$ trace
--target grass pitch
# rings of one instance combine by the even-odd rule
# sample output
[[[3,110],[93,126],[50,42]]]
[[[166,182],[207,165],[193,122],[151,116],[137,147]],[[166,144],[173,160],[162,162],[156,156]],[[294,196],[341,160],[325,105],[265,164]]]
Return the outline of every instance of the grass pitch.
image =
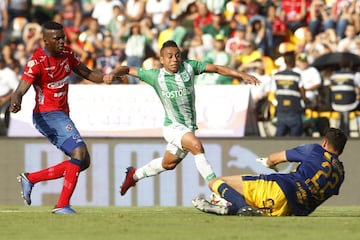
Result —
[[[79,214],[73,215],[55,215],[50,213],[52,207],[1,206],[0,207],[0,240],[11,240],[15,239],[28,240],[79,240],[110,240],[114,239],[129,240],[145,239],[150,240],[215,240],[259,239],[294,240],[300,239],[353,240],[360,240],[360,206],[352,207],[320,207],[311,215],[307,217],[251,217],[221,216],[206,214],[190,207],[74,207]]]

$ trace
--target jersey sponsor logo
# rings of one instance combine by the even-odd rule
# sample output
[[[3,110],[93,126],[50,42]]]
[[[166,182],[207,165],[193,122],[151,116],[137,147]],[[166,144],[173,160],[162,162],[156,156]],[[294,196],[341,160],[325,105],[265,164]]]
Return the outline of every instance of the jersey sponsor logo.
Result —
[[[55,70],[55,66],[51,66],[49,67],[45,67],[44,70],[50,71]]]
[[[54,93],[54,97],[59,98],[57,97],[65,96],[67,92],[65,91],[60,92]]]
[[[192,94],[194,91],[194,89],[191,85],[191,87],[179,89],[180,90],[168,91],[162,91],[162,95],[163,97],[172,98],[176,98]]]
[[[67,77],[58,81],[49,83],[47,86],[49,89],[55,89],[62,88],[66,83],[67,85],[67,80],[68,78]]]

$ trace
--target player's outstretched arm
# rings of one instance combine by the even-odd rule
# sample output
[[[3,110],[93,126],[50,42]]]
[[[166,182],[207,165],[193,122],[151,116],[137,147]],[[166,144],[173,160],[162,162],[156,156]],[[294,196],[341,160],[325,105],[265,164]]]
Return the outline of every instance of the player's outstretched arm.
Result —
[[[249,74],[242,72],[237,71],[227,66],[224,66],[212,64],[207,63],[206,66],[205,72],[214,73],[218,73],[218,74],[227,76],[240,79],[245,82],[251,84],[257,85],[261,83],[261,81],[255,77]]]
[[[273,169],[276,171],[278,171],[279,170],[275,167],[280,163],[287,162],[286,151],[282,151],[280,152],[276,152],[271,154],[267,157],[259,158],[256,159],[256,161],[262,164],[266,167]]]
[[[81,62],[77,68],[72,69],[76,74],[82,77],[95,83],[103,83],[110,84],[112,81],[113,76],[109,74],[105,74],[97,71],[94,71],[88,68],[85,64]]]
[[[123,66],[119,66],[115,68],[111,73],[115,75],[117,77],[123,76],[124,75],[128,75],[126,74],[136,77],[138,77],[137,70],[137,68],[135,67]]]

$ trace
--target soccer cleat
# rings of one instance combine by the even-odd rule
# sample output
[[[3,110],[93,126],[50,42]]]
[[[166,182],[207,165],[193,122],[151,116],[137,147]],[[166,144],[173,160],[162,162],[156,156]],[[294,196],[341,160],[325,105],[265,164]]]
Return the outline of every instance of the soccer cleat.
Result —
[[[54,208],[52,211],[52,213],[57,214],[76,214],[76,211],[74,210],[69,206],[64,206],[66,207],[58,208]]]
[[[32,189],[34,185],[35,184],[31,183],[27,177],[28,174],[26,173],[20,173],[18,177],[17,178],[18,182],[20,182],[22,188],[21,195],[24,200],[24,201],[27,205],[31,205],[31,195]]]
[[[225,206],[211,203],[205,199],[197,197],[192,200],[192,203],[195,208],[203,212],[220,215],[227,215],[228,213],[228,208]]]
[[[127,191],[130,187],[134,187],[135,186],[137,181],[133,179],[134,173],[135,175],[136,168],[135,168],[131,166],[127,168],[126,175],[125,179],[121,187],[120,192],[121,196],[125,195]]]
[[[212,192],[210,196],[210,201],[208,201],[212,204],[220,205],[226,207],[228,207],[232,205],[232,204],[223,198],[222,198],[218,195],[216,193]]]
[[[238,216],[264,216],[264,215],[261,210],[254,208],[250,206],[246,206],[239,209],[239,211],[237,213]]]

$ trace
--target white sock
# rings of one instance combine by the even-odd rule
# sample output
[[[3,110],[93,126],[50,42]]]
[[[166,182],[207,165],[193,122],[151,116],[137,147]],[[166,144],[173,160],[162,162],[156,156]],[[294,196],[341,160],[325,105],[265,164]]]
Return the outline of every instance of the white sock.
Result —
[[[213,170],[211,166],[205,157],[205,155],[203,154],[196,154],[198,155],[194,155],[195,162],[197,169],[200,174],[204,179],[207,182],[212,179],[216,177],[216,175]]]
[[[154,176],[159,174],[164,171],[166,171],[167,170],[162,167],[162,162],[163,158],[161,157],[152,160],[142,167],[136,170],[134,177],[135,180],[139,180],[144,178]]]

